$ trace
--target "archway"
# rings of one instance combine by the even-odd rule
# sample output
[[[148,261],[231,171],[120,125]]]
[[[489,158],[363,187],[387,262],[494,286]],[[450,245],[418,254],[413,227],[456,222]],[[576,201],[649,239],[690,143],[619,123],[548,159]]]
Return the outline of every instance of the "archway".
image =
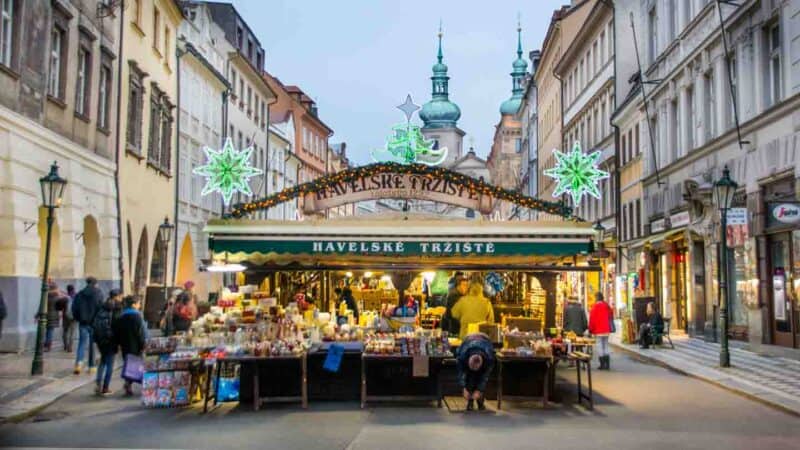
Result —
[[[61,232],[57,217],[54,217],[51,232],[49,266],[49,276],[55,278],[61,275],[60,264],[60,244]],[[38,266],[37,273],[42,274],[44,270],[44,266],[47,243],[47,220],[48,212],[47,208],[40,207],[37,228],[40,243],[39,250]]]
[[[150,265],[150,279],[149,283],[152,285],[163,285],[166,278],[167,261],[166,254],[166,244],[163,242],[159,233],[157,235],[154,243],[153,252]]]
[[[183,240],[178,258],[177,281],[176,279],[177,285],[182,285],[185,281],[193,280],[195,273],[195,264],[191,236],[188,232]]]
[[[147,284],[148,256],[149,247],[148,242],[148,235],[146,227],[144,227],[140,236],[137,252],[133,283],[133,291],[137,294],[143,294]]]
[[[367,200],[397,198],[426,200],[449,204],[490,214],[499,200],[509,202],[524,208],[540,211],[573,221],[582,222],[581,218],[573,215],[573,208],[562,202],[551,202],[528,196],[520,192],[503,188],[442,167],[434,167],[421,164],[376,163],[350,169],[325,176],[288,188],[269,196],[247,203],[234,205],[229,216],[238,218],[300,198],[307,213],[318,212],[346,204]]]
[[[89,276],[98,276],[100,269],[100,239],[99,230],[97,222],[93,216],[89,215],[83,218],[84,263],[83,268],[84,277]]]

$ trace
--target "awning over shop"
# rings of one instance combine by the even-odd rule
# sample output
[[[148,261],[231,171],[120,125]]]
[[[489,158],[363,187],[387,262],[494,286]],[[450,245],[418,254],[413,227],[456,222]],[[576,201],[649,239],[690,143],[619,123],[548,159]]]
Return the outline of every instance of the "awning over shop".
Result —
[[[594,234],[590,224],[566,222],[497,222],[466,220],[428,219],[405,219],[401,217],[385,219],[362,218],[335,220],[284,221],[212,221],[205,227],[210,236],[209,247],[214,260],[226,259],[229,263],[246,263],[252,266],[277,266],[298,265],[308,267],[343,267],[361,264],[386,267],[407,265],[448,266],[483,266],[538,265],[555,264],[566,258],[587,254],[591,251]]]

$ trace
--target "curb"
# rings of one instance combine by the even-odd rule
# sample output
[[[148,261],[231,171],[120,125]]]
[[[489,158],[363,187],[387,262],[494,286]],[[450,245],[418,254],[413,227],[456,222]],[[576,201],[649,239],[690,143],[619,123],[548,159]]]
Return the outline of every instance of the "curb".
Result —
[[[637,352],[627,348],[619,344],[610,342],[609,345],[627,354],[685,376],[693,378],[721,388],[727,391],[778,410],[796,417],[800,417],[800,410],[790,408],[784,405],[780,404],[732,387],[727,385],[700,375],[689,372],[652,357]]]

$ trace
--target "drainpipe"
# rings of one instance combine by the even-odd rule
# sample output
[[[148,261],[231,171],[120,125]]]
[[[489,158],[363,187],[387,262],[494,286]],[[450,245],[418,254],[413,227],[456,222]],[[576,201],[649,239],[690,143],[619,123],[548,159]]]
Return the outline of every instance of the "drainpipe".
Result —
[[[174,286],[177,274],[178,241],[180,225],[179,218],[179,207],[180,199],[179,194],[180,190],[180,157],[181,153],[180,140],[180,124],[181,84],[181,59],[187,52],[176,45],[176,70],[177,74],[176,79],[177,89],[176,94],[178,107],[176,106],[178,119],[176,122],[176,156],[175,179],[175,198],[174,213],[175,233],[173,253],[172,276],[172,282]]]
[[[124,267],[123,230],[121,215],[120,171],[121,149],[121,110],[123,59],[123,44],[124,16],[125,6],[123,2],[119,12],[118,55],[117,54],[118,64],[116,106],[117,111],[116,124],[116,145],[115,160],[114,181],[116,193],[115,197],[117,230],[118,230],[117,240],[119,257],[118,263],[119,267],[120,288],[125,292],[124,279],[125,272]]]

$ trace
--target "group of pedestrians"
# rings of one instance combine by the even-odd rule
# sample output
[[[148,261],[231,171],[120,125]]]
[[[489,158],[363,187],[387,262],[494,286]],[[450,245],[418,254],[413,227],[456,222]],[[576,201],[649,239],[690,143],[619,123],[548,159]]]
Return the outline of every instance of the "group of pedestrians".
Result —
[[[96,370],[96,394],[101,395],[111,394],[110,385],[117,353],[121,352],[123,361],[123,376],[126,395],[133,395],[132,383],[141,380],[135,374],[131,376],[130,371],[126,371],[128,364],[140,364],[147,334],[147,329],[140,308],[139,296],[123,296],[119,289],[111,289],[107,298],[100,288],[96,278],[91,276],[86,278],[86,286],[77,293],[73,285],[68,285],[65,293],[60,289],[54,281],[49,281],[47,297],[48,304],[44,350],[51,351],[54,331],[61,324],[64,351],[72,353],[76,325],[78,332],[78,341],[73,374],[80,375],[85,368],[90,374]],[[99,353],[99,359],[94,358],[95,345]]]
[[[563,322],[563,331],[572,332],[579,336],[590,334],[594,335],[597,343],[596,351],[600,364],[598,370],[610,370],[610,359],[609,336],[616,332],[612,308],[605,300],[602,293],[598,292],[595,295],[595,302],[591,309],[588,320],[583,306],[576,297],[569,298],[564,309]]]

